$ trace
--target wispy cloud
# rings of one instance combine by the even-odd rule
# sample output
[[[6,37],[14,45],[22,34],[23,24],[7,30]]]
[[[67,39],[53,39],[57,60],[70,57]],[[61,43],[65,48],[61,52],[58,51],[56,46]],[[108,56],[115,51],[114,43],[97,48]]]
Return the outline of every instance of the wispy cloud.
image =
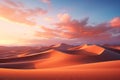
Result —
[[[35,8],[31,9],[26,7],[25,6],[23,3],[19,2],[14,2],[11,0],[4,0],[3,3],[0,3],[0,17],[7,19],[11,21],[13,21],[19,23],[30,25],[34,25],[37,23],[31,18],[33,18],[39,15],[43,15],[47,13],[47,11],[41,8]]]

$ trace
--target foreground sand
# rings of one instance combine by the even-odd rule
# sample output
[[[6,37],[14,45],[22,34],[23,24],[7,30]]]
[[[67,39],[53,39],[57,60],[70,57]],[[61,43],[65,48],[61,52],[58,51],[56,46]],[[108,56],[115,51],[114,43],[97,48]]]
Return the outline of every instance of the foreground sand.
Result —
[[[28,70],[20,69],[22,70],[18,69],[9,69],[1,68],[0,71],[0,80],[120,80],[120,60],[116,60],[118,61],[112,61],[104,62],[94,63],[79,65],[75,65],[64,67],[51,68],[41,69],[29,69]]]

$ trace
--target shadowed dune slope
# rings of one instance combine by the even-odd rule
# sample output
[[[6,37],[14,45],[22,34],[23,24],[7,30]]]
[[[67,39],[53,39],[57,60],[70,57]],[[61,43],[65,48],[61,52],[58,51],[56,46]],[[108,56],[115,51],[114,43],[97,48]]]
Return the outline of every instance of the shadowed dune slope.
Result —
[[[52,49],[61,50],[59,51],[64,51],[74,46],[72,45],[70,45],[62,43],[61,44],[57,44],[53,46],[51,46]]]

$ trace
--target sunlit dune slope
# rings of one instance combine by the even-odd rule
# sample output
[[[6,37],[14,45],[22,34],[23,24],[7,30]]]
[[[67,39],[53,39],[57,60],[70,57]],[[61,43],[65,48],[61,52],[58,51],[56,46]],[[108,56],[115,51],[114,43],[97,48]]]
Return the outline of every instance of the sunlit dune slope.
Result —
[[[29,54],[25,53],[20,53],[22,54],[18,54],[17,57],[24,57]]]
[[[61,68],[66,69],[82,69],[80,70],[88,69],[104,69],[102,68],[110,69],[116,69],[120,70],[120,60],[113,60],[115,61],[110,61],[100,62],[87,64],[78,65],[80,64],[76,65],[72,65],[70,66],[58,67],[60,68],[59,69],[63,69]],[[54,68],[54,69],[58,69],[58,68]]]
[[[36,62],[35,64],[36,69],[37,68],[41,67],[39,68],[44,67],[42,68],[49,67],[57,67],[62,66],[65,65],[63,66],[67,65],[78,64],[83,63],[87,63],[87,61],[89,62],[90,60],[87,60],[87,58],[86,59],[87,55],[83,54],[80,55],[70,54],[59,51],[52,49],[54,50],[49,50],[51,51],[47,54],[50,54],[49,58],[46,59],[42,62]]]
[[[68,49],[69,50],[78,50],[83,49],[89,46],[87,44],[83,44],[83,45],[73,47]]]
[[[120,62],[120,59],[119,61],[115,61],[105,62],[97,63],[82,65],[77,65],[64,67],[56,68],[40,69],[35,69],[25,70],[11,69],[7,69],[1,68],[0,71],[0,79],[3,80],[120,80],[119,74],[120,72],[120,68],[119,70],[120,64],[119,66]]]
[[[114,49],[120,50],[120,46],[106,46]]]
[[[55,47],[59,47],[63,44],[57,44],[52,46],[52,47],[57,48]]]
[[[95,55],[99,55],[103,53],[105,49],[99,46],[95,45],[89,45],[85,44],[85,45],[74,47],[67,50],[73,51],[77,51],[76,50],[81,52],[84,53],[84,51],[88,52],[88,55]],[[89,53],[90,53],[91,54],[89,54]]]
[[[92,46],[87,46],[87,47],[83,49],[86,51],[92,53],[96,55],[98,55],[102,54],[105,49],[99,46],[95,45],[90,45]]]
[[[84,53],[83,51],[76,51],[73,53],[67,53],[55,50],[54,49],[49,52],[50,56],[50,57],[46,59],[42,62],[39,62],[35,63],[35,68],[44,68],[55,67],[66,66],[76,64],[82,64],[89,63],[100,62],[105,61],[118,60],[120,59],[120,55],[116,53],[112,52],[108,50],[105,50],[104,48],[97,46],[93,45],[93,46],[88,47],[84,49]],[[95,53],[99,55],[92,55],[90,54],[94,54]],[[98,51],[97,51],[93,49],[98,49]]]

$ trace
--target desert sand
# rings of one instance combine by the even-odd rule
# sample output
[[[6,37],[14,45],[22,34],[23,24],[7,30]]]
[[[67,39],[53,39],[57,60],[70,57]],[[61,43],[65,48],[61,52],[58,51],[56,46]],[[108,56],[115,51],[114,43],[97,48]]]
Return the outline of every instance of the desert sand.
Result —
[[[73,66],[72,64],[72,66],[56,68],[40,69],[23,70],[22,68],[22,70],[14,69],[7,69],[1,68],[0,71],[0,76],[1,80],[118,80],[120,79],[119,75],[120,71],[119,66],[120,68],[120,60],[118,61],[104,62],[100,63],[96,63],[84,65],[77,65]]]
[[[46,51],[36,53],[32,54],[26,53],[28,54],[17,54],[16,57],[12,57],[2,58],[0,60],[0,80],[120,80],[120,54],[116,52],[109,50],[100,46],[94,45],[85,45],[87,44],[80,46],[70,46],[69,48],[69,45],[60,45],[59,43],[59,46],[56,46],[46,50]],[[65,46],[66,48],[63,47]]]
[[[89,46],[87,44],[83,44],[83,45],[73,47],[68,49],[69,50],[78,50],[83,49]]]

